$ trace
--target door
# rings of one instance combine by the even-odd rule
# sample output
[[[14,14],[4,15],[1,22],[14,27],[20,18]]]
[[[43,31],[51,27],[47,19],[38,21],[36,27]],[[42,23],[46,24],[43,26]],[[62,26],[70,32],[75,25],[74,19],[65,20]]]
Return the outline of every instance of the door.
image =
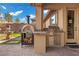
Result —
[[[75,13],[76,15],[75,10],[67,10],[67,43],[76,43],[76,37],[75,33],[76,35],[75,28],[76,18],[74,17],[76,17]]]

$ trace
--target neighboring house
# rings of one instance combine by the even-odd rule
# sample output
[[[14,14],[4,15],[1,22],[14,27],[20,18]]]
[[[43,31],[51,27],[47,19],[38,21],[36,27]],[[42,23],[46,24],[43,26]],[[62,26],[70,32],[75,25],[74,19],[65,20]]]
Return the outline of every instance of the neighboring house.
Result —
[[[19,23],[20,24],[14,23],[1,23],[0,26],[0,30],[1,28],[0,33],[5,33],[9,25],[11,30],[13,33],[21,33],[21,30],[24,25],[25,25],[27,24]]]

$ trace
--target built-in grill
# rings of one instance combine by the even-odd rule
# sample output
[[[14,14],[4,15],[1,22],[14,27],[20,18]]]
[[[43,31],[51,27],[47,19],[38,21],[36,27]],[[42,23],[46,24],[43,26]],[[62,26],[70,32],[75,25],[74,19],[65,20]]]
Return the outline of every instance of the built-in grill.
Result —
[[[49,40],[49,46],[61,46],[62,45],[64,41],[64,37],[62,33],[64,33],[63,30],[62,32],[58,26],[49,26],[48,34]]]

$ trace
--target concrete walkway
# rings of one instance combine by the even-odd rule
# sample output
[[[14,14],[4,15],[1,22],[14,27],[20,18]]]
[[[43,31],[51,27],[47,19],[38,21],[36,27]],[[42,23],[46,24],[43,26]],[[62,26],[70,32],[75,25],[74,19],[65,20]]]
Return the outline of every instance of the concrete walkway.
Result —
[[[16,37],[18,38],[12,37],[11,38],[7,40],[8,39],[4,39],[0,40],[0,44],[8,41],[15,40],[21,40],[21,37]]]
[[[4,45],[6,44],[2,44],[1,46],[0,44],[0,56],[38,56],[36,55],[40,56],[38,55],[43,56],[79,56],[79,49],[78,48],[76,49],[72,49],[67,47],[61,48],[48,48],[47,53],[43,54],[39,54],[35,53],[33,46],[24,46],[22,49],[20,44],[16,44],[12,45],[8,44]]]

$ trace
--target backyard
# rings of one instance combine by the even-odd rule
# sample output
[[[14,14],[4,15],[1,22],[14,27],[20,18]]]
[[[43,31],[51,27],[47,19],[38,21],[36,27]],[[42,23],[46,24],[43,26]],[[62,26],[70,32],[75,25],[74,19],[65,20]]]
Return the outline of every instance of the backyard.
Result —
[[[21,35],[17,33],[12,33],[11,35],[10,33],[10,38],[15,37],[13,38],[17,37],[20,37]],[[7,34],[0,34],[0,40],[1,40],[5,39]]]
[[[15,44],[20,43],[20,38],[18,38],[22,35],[17,33],[12,33],[12,35],[11,33],[9,37],[11,38],[7,40],[6,38],[6,34],[0,34],[0,44],[4,44],[11,43],[17,43]]]

